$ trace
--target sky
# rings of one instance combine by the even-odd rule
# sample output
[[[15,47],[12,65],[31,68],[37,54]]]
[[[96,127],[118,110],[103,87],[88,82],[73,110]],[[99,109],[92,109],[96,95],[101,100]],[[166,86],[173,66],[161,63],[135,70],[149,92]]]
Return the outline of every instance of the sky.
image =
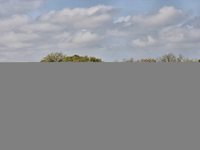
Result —
[[[200,59],[200,0],[123,0],[46,0],[0,0],[0,62],[38,62],[50,53],[61,52],[69,56],[75,55],[86,56],[93,56],[101,59],[107,62],[121,61],[124,59],[134,58],[134,60],[145,58],[151,58],[155,59],[160,56],[170,53],[174,53],[178,57],[179,53],[188,58],[195,58]]]

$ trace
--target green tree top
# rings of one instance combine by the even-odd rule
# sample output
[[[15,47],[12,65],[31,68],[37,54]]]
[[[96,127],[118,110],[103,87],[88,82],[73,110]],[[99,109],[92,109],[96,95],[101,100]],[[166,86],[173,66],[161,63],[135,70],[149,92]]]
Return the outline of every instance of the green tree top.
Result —
[[[90,57],[90,59],[86,54],[86,56],[72,55],[74,56],[69,56],[62,60],[64,61],[61,62],[104,62],[102,60],[94,57]]]
[[[41,62],[62,62],[63,60],[66,56],[67,55],[63,55],[62,51],[61,53],[53,53],[49,54],[40,61]]]

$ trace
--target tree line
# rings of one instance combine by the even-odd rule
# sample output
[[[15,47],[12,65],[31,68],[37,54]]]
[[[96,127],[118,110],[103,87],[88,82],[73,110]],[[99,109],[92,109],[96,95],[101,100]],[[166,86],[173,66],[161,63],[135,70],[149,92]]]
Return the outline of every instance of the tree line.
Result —
[[[41,62],[105,62],[101,60],[101,59],[93,57],[88,57],[87,55],[85,56],[74,55],[72,56],[63,55],[62,51],[61,53],[53,53],[49,54],[40,61]]]
[[[65,53],[65,56],[62,52],[60,53],[56,52],[58,53],[53,53],[49,54],[40,61],[41,62],[105,62],[98,58],[85,56],[74,55],[72,56],[67,56]],[[123,59],[123,61],[121,62],[200,62],[200,59],[195,58],[195,61],[194,59],[184,58],[185,57],[181,54],[179,54],[179,57],[177,57],[172,53],[168,53],[170,54],[165,54],[160,57],[158,57],[155,59],[147,58],[149,59],[143,59],[137,60],[135,61],[134,58],[127,59]],[[114,62],[118,62],[117,60]]]

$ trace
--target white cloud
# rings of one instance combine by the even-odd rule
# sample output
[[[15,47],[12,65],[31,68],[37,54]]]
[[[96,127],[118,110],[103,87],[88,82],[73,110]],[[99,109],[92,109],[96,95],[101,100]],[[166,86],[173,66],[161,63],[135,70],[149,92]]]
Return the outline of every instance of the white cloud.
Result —
[[[31,24],[27,24],[23,26],[20,27],[20,30],[28,32],[32,32],[37,31],[44,32],[49,31],[56,30],[57,27],[55,25],[48,23],[35,23]]]
[[[133,15],[131,18],[131,20],[132,22],[141,26],[163,26],[177,23],[183,19],[184,19],[186,15],[185,15],[183,11],[179,9],[176,9],[172,6],[169,7],[165,6],[163,7],[157,11],[152,13],[148,13],[139,15]]]
[[[1,39],[0,41],[3,42],[1,41],[6,42],[16,42],[23,41],[21,42],[30,41],[39,37],[37,34],[31,33],[33,34],[19,33],[14,33],[12,30],[11,32],[7,32],[7,33],[0,34],[0,39]]]
[[[78,33],[74,38],[73,41],[76,43],[84,43],[97,41],[96,40],[100,37],[96,34],[91,34],[90,32],[80,33],[82,32]]]
[[[150,36],[147,37],[148,41],[146,42],[139,40],[141,39],[133,40],[132,44],[133,46],[144,47],[148,46],[148,47],[153,45],[154,43],[155,45],[155,40]]]
[[[55,37],[58,39],[59,37],[60,41],[64,41],[59,43],[58,42],[58,47],[62,48],[66,48],[70,47],[71,48],[88,47],[96,45],[98,41],[101,41],[102,37],[101,38],[98,34],[92,33],[88,31],[81,31],[77,33],[73,35],[74,34],[65,33],[61,34]]]
[[[32,43],[26,43],[31,41],[38,38],[39,36],[37,34],[31,33],[33,34],[21,33],[16,33],[12,31],[10,32],[0,33],[0,44],[7,48],[8,49],[15,49],[24,48],[31,47],[32,45]]]
[[[193,26],[187,25],[185,26],[189,28],[195,28]]]
[[[70,38],[70,33],[66,32],[63,33],[56,36],[54,37],[60,40],[65,40],[69,38]]]
[[[39,18],[31,20],[27,15],[12,15],[8,17],[0,19],[0,54],[4,57],[0,57],[0,60],[6,60],[6,58],[13,58],[30,56],[38,59],[42,52],[41,60],[44,56],[45,57],[43,53],[47,54],[53,51],[59,51],[64,49],[68,49],[73,52],[76,51],[83,53],[90,51],[95,53],[95,52],[100,54],[102,50],[107,54],[113,52],[120,56],[120,51],[124,56],[130,54],[146,54],[147,51],[156,52],[171,50],[175,49],[180,50],[184,48],[192,49],[200,47],[199,40],[200,42],[200,37],[199,18],[197,17],[187,22],[183,26],[180,22],[185,16],[183,11],[176,9],[173,7],[164,7],[152,13],[149,13],[122,17],[114,21],[113,17],[118,10],[111,6],[98,5],[93,7],[87,8],[64,9],[59,11],[52,11],[46,14],[42,14]],[[32,1],[26,1],[30,3]],[[32,56],[33,53],[36,56]]]
[[[158,33],[159,37],[164,41],[164,40],[170,42],[187,43],[185,42],[195,43],[199,41],[200,39],[200,29],[195,28],[181,27],[174,27],[166,29],[161,29]]]
[[[8,31],[15,30],[19,28],[21,26],[26,24],[30,21],[28,16],[26,15],[12,15],[11,17],[4,19],[0,19],[0,31],[5,31],[3,32]]]
[[[26,11],[38,8],[43,5],[45,0],[1,0],[0,3],[0,15],[6,16],[5,15],[24,13]]]
[[[128,16],[126,17],[122,17],[118,18],[119,19],[113,22],[115,23],[124,22],[128,22],[131,17],[132,16]]]
[[[52,11],[46,14],[42,14],[42,15],[38,17],[38,20],[43,21],[45,21],[58,24],[62,24],[66,26],[68,26],[79,29],[86,28],[94,28],[102,26],[104,23],[111,22],[113,18],[113,15],[117,13],[118,12],[117,9],[111,6],[98,5],[90,8],[78,8],[72,9],[66,8],[60,11]]]
[[[130,32],[128,31],[120,31],[117,29],[113,30],[108,30],[106,33],[107,36],[122,37],[130,37]]]

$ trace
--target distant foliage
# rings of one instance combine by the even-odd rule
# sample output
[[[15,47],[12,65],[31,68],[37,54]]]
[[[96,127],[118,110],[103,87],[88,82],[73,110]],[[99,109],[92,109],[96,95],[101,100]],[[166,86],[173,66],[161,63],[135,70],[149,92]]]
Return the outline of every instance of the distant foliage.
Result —
[[[173,53],[168,53],[170,54],[165,54],[162,56],[156,59],[160,62],[177,62],[177,58],[176,57]]]
[[[104,62],[102,60],[94,57],[90,57],[90,59],[87,55],[85,56],[73,55],[75,56],[71,56],[64,58],[62,62]]]
[[[183,59],[183,62],[200,62],[197,60],[186,58],[187,59]]]
[[[178,58],[172,53],[168,53],[170,54],[164,54],[163,56],[159,57],[156,59],[150,59],[152,58],[146,59],[142,59],[135,61],[134,60],[133,58],[129,59],[123,59],[123,61],[121,62],[200,62],[200,59],[194,58],[197,60],[186,58],[184,60],[184,56],[181,54],[180,53]],[[118,60],[115,60],[115,62],[118,62]]]
[[[63,60],[66,56],[67,55],[63,55],[62,51],[61,53],[53,53],[49,54],[40,61],[41,62],[62,62]]]
[[[61,53],[52,53],[43,58],[40,62],[105,62],[101,60],[101,59],[93,57],[83,56],[76,55],[70,56],[64,55]],[[123,59],[123,61],[121,62],[200,62],[200,59],[195,58],[195,61],[194,59],[184,58],[185,57],[181,54],[180,53],[178,58],[172,53],[168,53],[170,54],[165,54],[160,57],[159,57],[156,59],[149,58],[147,59],[142,59],[135,61],[134,60],[134,58],[127,59]],[[115,60],[115,62],[118,62],[118,60]]]
[[[89,58],[87,55],[85,56],[73,55],[75,56],[68,56],[67,58],[67,55],[63,55],[62,53],[53,53],[49,54],[40,61],[41,62],[105,62],[103,61],[102,60],[98,58],[92,57]]]
[[[132,58],[128,59],[130,60],[123,59],[122,63],[123,62],[134,62],[134,59]]]
[[[168,53],[170,54],[165,54],[161,57],[160,57],[157,59],[159,63],[160,62],[198,62],[197,58],[196,60],[195,60],[187,58],[184,59],[184,56],[181,54],[180,53],[178,58],[176,58],[176,56],[172,53]]]
[[[150,59],[145,59],[137,60],[137,62],[156,62],[156,60],[154,59],[148,58]]]

